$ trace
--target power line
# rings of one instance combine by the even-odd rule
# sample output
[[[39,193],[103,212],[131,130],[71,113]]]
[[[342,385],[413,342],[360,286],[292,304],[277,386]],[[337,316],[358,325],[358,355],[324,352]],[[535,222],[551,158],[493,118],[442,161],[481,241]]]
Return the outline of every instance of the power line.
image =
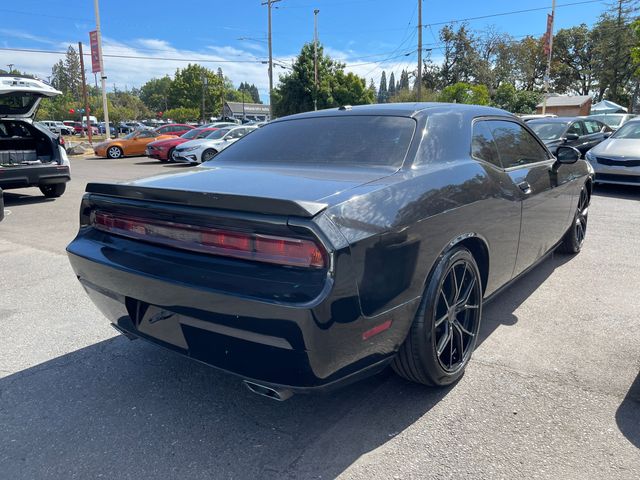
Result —
[[[425,27],[437,26],[476,20],[491,18],[531,12],[551,9],[551,5],[547,7],[539,7],[527,9],[510,11],[480,16],[457,19],[427,24],[422,25]],[[583,1],[561,4],[556,5],[556,8],[586,4],[595,3],[602,3],[603,0],[583,0]]]
[[[154,60],[175,61],[182,62],[195,62],[218,63],[264,63],[264,61],[259,59],[249,60],[219,60],[200,58],[186,58],[151,56],[128,55],[112,54],[104,54],[103,57],[131,59]],[[68,52],[65,51],[58,51],[34,49],[0,47],[0,51],[8,51],[28,53],[36,53],[64,55]],[[83,55],[86,56],[92,56],[88,52]]]

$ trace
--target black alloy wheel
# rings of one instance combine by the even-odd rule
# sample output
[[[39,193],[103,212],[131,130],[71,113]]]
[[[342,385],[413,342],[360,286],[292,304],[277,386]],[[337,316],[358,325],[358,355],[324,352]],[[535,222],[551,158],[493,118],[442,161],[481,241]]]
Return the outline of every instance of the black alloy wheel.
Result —
[[[439,386],[449,385],[461,377],[476,345],[480,325],[482,308],[482,289],[480,273],[473,255],[464,247],[457,247],[445,254],[434,270],[413,323],[409,334],[392,364],[395,371],[408,380],[428,385]]]
[[[587,188],[583,186],[580,192],[577,206],[572,225],[565,235],[559,249],[562,252],[571,254],[575,254],[580,252],[586,237],[587,229],[590,198]]]

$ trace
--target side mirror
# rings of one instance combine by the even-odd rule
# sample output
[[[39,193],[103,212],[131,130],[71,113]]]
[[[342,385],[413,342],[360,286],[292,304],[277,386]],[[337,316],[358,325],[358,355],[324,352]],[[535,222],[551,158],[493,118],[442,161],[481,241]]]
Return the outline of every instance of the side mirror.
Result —
[[[574,141],[579,139],[579,135],[575,133],[567,133],[565,136],[565,140],[568,141]]]
[[[605,139],[609,138],[612,134],[614,132],[609,131],[605,131],[604,133],[603,131],[603,135]]]
[[[556,161],[554,164],[554,169],[564,164],[573,164],[577,162],[581,156],[580,151],[573,147],[567,146],[559,146],[556,151]]]

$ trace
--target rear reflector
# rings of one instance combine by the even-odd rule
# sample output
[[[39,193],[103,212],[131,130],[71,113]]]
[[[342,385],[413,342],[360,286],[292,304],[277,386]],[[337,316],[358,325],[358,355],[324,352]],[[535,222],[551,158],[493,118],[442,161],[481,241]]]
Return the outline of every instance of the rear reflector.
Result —
[[[161,221],[96,211],[91,216],[91,225],[96,229],[118,235],[182,249],[223,256],[290,266],[313,268],[325,268],[325,254],[314,241],[302,239],[229,231],[193,225]]]
[[[382,332],[388,330],[391,326],[393,320],[390,319],[376,326],[369,330],[365,331],[362,335],[362,339],[366,341],[370,338]]]

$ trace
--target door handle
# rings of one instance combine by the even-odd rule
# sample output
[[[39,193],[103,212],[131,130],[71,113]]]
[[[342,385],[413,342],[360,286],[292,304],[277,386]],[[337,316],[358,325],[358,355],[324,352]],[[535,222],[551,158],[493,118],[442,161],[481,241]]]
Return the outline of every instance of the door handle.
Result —
[[[532,190],[531,191],[531,186],[528,182],[524,181],[520,183],[518,183],[518,187],[526,194],[530,194]]]

